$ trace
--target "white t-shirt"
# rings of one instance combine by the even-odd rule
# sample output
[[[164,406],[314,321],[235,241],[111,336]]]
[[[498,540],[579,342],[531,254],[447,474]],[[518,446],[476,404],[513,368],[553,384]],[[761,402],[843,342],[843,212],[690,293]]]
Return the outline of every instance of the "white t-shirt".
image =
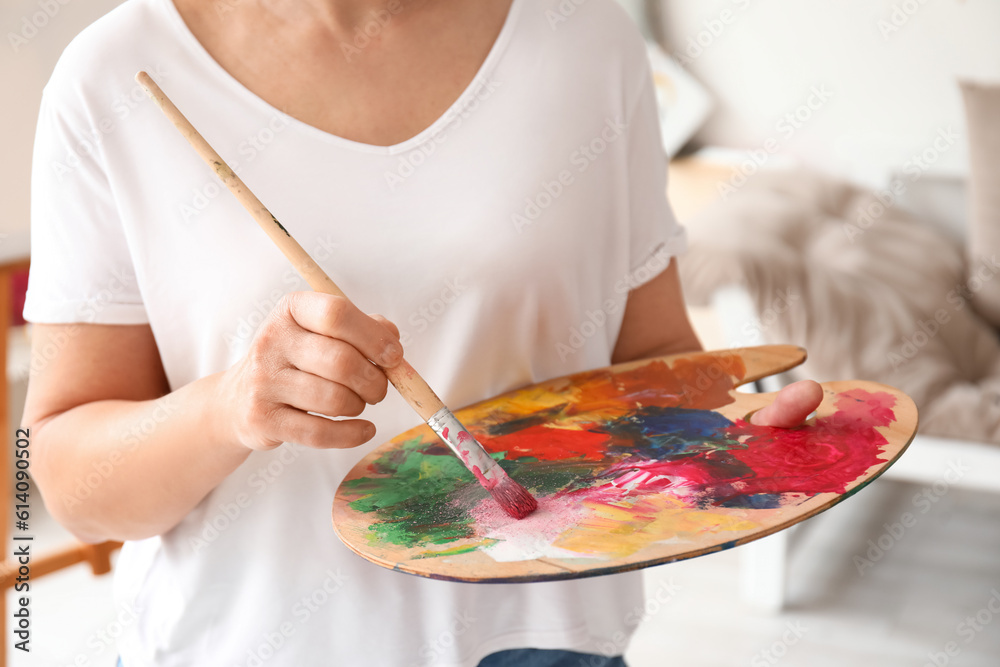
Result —
[[[168,0],[130,0],[85,30],[65,51],[43,95],[33,174],[32,267],[24,317],[36,323],[150,324],[172,389],[228,368],[244,355],[257,326],[283,293],[308,287],[134,82],[135,72],[145,68],[291,233],[363,310],[382,313],[400,326],[407,357],[450,406],[456,407],[547,378],[610,364],[628,290],[655,276],[685,242],[665,199],[665,165],[644,42],[614,1],[514,0],[508,19],[474,82],[439,120],[415,137],[394,146],[378,147],[338,138],[286,116],[244,88],[207,55]],[[119,644],[125,666],[347,666],[474,665],[488,653],[515,647],[561,648],[620,655],[641,614],[641,580],[637,573],[563,582],[489,586],[429,580],[381,569],[342,546],[331,526],[332,497],[343,475],[370,449],[420,421],[393,391],[365,414],[379,427],[374,443],[357,449],[316,451],[292,445],[252,455],[168,534],[124,545],[115,573],[117,601],[135,614]],[[122,455],[141,446],[150,423],[121,436]],[[163,417],[177,408],[165,400]]]

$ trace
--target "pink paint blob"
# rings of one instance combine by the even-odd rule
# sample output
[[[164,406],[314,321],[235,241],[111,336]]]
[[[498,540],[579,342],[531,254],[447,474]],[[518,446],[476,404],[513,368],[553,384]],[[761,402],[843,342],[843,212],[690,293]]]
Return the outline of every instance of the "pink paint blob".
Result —
[[[489,498],[482,500],[469,511],[475,521],[474,529],[478,537],[500,540],[498,544],[486,550],[496,561],[515,561],[547,556],[567,555],[560,549],[555,548],[551,545],[566,531],[577,525],[589,511],[576,498],[551,496],[538,498],[538,509],[524,518],[516,519],[510,516]]]
[[[472,465],[471,470],[479,482],[486,490],[490,491],[498,484],[500,480],[499,478],[493,479],[488,478],[477,465]]]

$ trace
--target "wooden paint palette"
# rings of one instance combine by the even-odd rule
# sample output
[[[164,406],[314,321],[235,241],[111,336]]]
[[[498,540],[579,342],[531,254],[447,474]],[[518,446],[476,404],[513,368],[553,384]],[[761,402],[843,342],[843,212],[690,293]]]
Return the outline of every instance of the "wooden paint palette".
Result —
[[[363,557],[384,567],[431,578],[472,582],[533,582],[610,574],[698,556],[746,543],[787,527],[827,509],[871,482],[899,457],[916,433],[917,413],[913,402],[898,390],[877,383],[853,381],[824,383],[825,397],[814,418],[801,428],[781,429],[751,425],[744,418],[770,402],[774,395],[736,392],[735,387],[796,366],[805,360],[805,350],[791,346],[761,347],[670,356],[613,366],[540,383],[456,411],[457,416],[511,475],[538,497],[540,509],[520,522],[505,515],[470,474],[425,424],[397,436],[361,460],[340,484],[333,506],[334,527],[345,544]]]

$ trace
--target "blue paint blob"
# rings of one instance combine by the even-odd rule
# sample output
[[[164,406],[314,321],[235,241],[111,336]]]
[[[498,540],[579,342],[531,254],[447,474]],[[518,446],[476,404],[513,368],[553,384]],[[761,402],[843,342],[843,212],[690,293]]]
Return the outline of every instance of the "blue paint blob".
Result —
[[[723,438],[724,430],[734,424],[722,415],[712,411],[680,408],[651,406],[639,409],[632,415],[615,421],[601,428],[602,432],[618,437],[618,442],[632,442],[624,447],[657,459],[728,449],[740,443]]]
[[[720,503],[716,503],[716,506],[731,508],[748,509],[775,509],[781,507],[781,494],[776,494],[758,493],[760,494],[742,495],[738,495],[731,497]]]

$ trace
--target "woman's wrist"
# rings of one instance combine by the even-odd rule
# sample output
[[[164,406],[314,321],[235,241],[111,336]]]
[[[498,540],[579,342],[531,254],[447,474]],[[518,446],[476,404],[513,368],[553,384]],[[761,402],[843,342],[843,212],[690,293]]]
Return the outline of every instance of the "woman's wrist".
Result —
[[[192,384],[201,385],[197,388],[201,396],[191,397],[198,402],[200,413],[199,422],[203,425],[201,430],[205,435],[206,446],[223,458],[233,460],[238,466],[253,451],[243,443],[239,435],[234,407],[236,387],[229,371],[208,375]]]

